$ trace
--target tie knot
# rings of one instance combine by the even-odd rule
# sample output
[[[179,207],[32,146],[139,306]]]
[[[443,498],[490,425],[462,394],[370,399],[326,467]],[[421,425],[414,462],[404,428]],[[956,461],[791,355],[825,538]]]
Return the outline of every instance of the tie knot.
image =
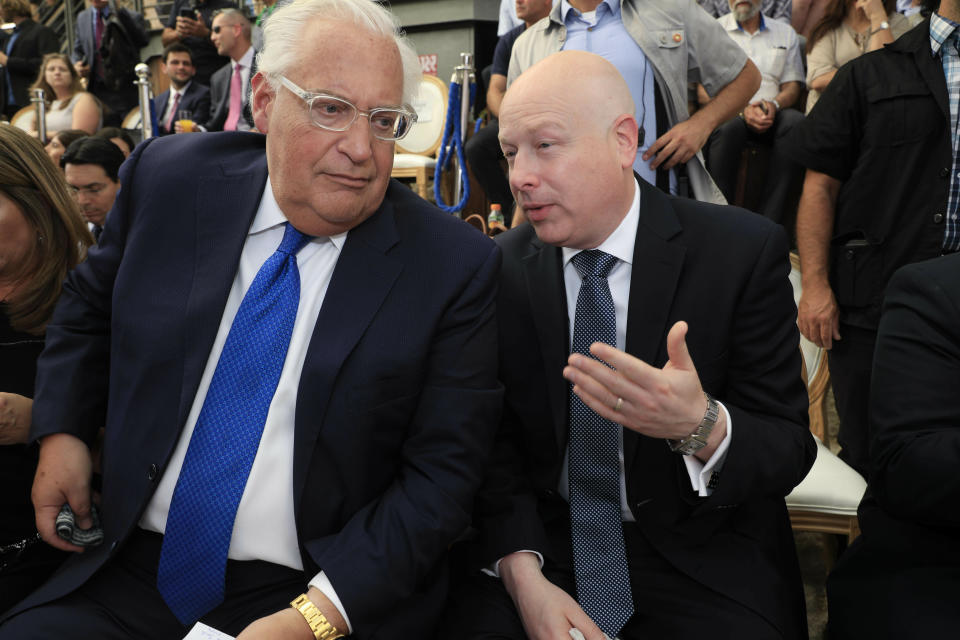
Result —
[[[572,261],[582,278],[592,276],[602,278],[606,278],[610,271],[617,262],[617,257],[598,250],[585,250],[573,256]]]
[[[296,255],[312,238],[298,231],[291,224],[287,223],[283,238],[277,251],[289,255]]]

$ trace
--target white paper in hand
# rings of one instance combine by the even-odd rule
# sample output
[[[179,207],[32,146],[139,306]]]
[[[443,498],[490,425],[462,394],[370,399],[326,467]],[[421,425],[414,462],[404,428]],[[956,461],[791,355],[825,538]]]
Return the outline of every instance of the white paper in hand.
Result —
[[[234,640],[234,636],[226,634],[202,623],[197,622],[187,635],[182,640]]]
[[[569,635],[571,636],[572,640],[586,640],[582,632],[575,628],[571,628],[569,631]],[[605,633],[603,638],[606,640],[612,640]]]

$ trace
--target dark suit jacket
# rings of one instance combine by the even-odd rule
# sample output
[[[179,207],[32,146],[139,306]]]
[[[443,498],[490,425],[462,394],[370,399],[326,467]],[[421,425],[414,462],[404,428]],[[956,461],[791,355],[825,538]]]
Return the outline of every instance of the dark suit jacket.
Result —
[[[430,629],[442,605],[446,582],[445,550],[469,523],[471,504],[499,417],[502,390],[496,380],[495,299],[500,250],[468,226],[422,201],[403,185],[391,181],[384,202],[372,216],[349,232],[333,273],[305,360],[297,396],[292,485],[305,584],[320,568],[328,575],[350,618],[357,638],[396,639],[397,629]],[[102,506],[105,543],[72,559],[60,574],[19,607],[33,606],[77,589],[96,571],[136,525],[179,438],[212,345],[245,240],[267,178],[264,136],[251,133],[223,133],[200,136],[166,136],[140,145],[121,169],[122,189],[97,248],[70,277],[47,333],[48,350],[39,363],[34,437],[62,431],[90,440],[105,423]]]
[[[862,534],[844,555],[828,581],[831,638],[918,638],[951,637],[960,625],[960,553],[956,544],[960,534],[960,375],[960,253],[902,267],[888,284],[878,334],[871,385],[871,477],[859,511]]]
[[[679,571],[757,611],[782,630],[785,638],[796,638],[806,626],[796,557],[783,498],[805,475],[815,458],[815,445],[807,427],[807,396],[802,380],[795,307],[789,280],[788,246],[782,228],[757,215],[741,210],[670,197],[641,180],[640,220],[636,238],[626,334],[626,351],[658,368],[666,364],[666,335],[675,321],[689,322],[688,346],[705,390],[725,404],[732,419],[732,440],[718,485],[708,499],[694,494],[683,459],[663,442],[624,429],[627,501],[646,540]],[[562,563],[563,551],[554,552],[541,517],[556,496],[568,435],[568,383],[561,377],[570,348],[560,249],[540,243],[529,224],[497,237],[504,254],[498,309],[500,332],[500,375],[506,390],[504,415],[489,477],[477,506],[482,538],[481,567],[519,549],[537,550]]]
[[[15,100],[18,107],[24,107],[30,104],[28,88],[37,78],[44,54],[59,52],[59,41],[53,30],[28,18],[20,24],[19,34],[11,50],[6,67],[9,71]],[[12,35],[5,35],[0,38],[0,50],[5,51],[7,42]],[[6,105],[7,101],[6,85],[4,84],[3,92],[0,96],[0,103]]]
[[[230,88],[233,70],[232,63],[228,63],[212,74],[210,87],[211,95],[210,118],[204,123],[200,121],[208,131],[222,131],[229,113]],[[249,80],[243,90],[243,111],[241,117],[246,120],[252,128],[254,125],[250,108],[251,94],[251,88]],[[255,50],[249,78],[253,78],[257,71]]]
[[[178,110],[189,110],[193,112],[193,121],[202,124],[208,120],[210,108],[210,92],[209,88],[192,80],[181,97]],[[171,90],[169,89],[154,99],[154,106],[161,136],[172,133],[163,127],[168,117],[167,108]]]

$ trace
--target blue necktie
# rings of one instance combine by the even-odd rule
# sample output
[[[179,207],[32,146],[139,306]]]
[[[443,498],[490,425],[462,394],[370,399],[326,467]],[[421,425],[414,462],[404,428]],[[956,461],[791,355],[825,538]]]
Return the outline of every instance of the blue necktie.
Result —
[[[299,303],[300,283],[296,254],[310,239],[288,223],[280,246],[262,265],[244,297],[229,332],[193,432],[171,501],[158,569],[158,589],[171,610],[184,625],[190,625],[223,601],[226,561],[236,514],[261,437],[268,412],[284,364]]]
[[[615,638],[634,611],[621,521],[619,466],[619,425],[603,418],[587,406],[570,390],[570,429],[568,446],[571,534],[578,602],[586,613],[609,637]],[[582,278],[577,300],[574,325],[573,351],[590,357],[589,348],[596,341],[616,346],[616,314],[606,276],[618,259],[601,251],[591,250],[577,253],[571,260]]]

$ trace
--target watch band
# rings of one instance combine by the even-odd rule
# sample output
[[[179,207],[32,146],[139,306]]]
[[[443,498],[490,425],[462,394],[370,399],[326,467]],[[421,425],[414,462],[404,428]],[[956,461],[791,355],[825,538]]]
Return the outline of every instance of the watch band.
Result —
[[[874,29],[869,32],[868,39],[874,35],[879,32],[890,28],[889,22],[885,20],[879,24],[878,29]]]
[[[704,395],[707,400],[707,407],[703,418],[693,433],[682,440],[678,441],[669,439],[667,441],[671,451],[685,455],[692,455],[704,447],[707,443],[708,438],[719,417],[719,406],[716,400],[704,391]]]
[[[781,110],[781,106],[777,99],[775,98],[774,97],[771,101],[775,106],[777,111],[779,111]]]
[[[336,627],[329,622],[324,615],[308,597],[307,594],[302,594],[290,603],[290,606],[297,610],[305,619],[314,635],[317,640],[333,640],[344,637],[345,634],[338,631]]]

